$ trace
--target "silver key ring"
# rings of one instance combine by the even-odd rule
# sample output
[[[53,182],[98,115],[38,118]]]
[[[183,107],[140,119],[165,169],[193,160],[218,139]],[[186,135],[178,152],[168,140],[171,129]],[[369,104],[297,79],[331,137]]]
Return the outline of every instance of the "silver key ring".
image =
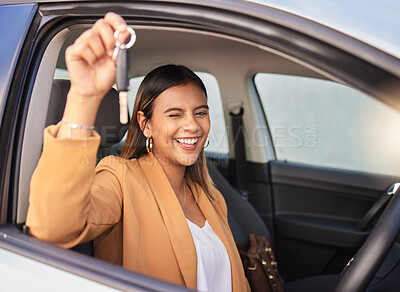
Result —
[[[134,30],[130,27],[128,25],[127,30],[131,36],[130,41],[126,44],[122,44],[118,42],[116,42],[116,47],[118,47],[122,49],[127,48],[125,49],[130,49],[134,44],[136,41],[136,34]],[[117,30],[114,33],[114,37],[116,40],[119,35],[121,31]]]

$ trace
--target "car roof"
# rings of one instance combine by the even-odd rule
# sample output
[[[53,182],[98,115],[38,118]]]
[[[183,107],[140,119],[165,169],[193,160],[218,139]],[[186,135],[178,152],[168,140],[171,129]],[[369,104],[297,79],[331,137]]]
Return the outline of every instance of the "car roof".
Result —
[[[290,0],[246,0],[246,2],[256,3],[288,12],[311,20],[346,34],[399,58],[400,58],[400,1],[394,0],[359,0],[337,1],[305,0],[306,1]]]
[[[337,1],[303,0],[305,1],[291,0],[172,0],[156,1],[149,0],[145,2],[170,2],[187,3],[213,6],[231,8],[235,10],[239,7],[243,8],[250,6],[254,9],[261,8],[260,6],[269,7],[282,11],[307,19],[345,34],[379,49],[399,59],[400,59],[400,1],[394,0],[359,0]],[[106,2],[108,1],[84,0],[4,0],[3,4],[46,3],[65,2]]]

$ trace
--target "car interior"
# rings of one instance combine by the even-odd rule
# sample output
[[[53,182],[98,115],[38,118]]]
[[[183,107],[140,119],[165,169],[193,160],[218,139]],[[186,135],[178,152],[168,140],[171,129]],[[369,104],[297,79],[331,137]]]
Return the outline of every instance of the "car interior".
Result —
[[[259,73],[310,78],[337,83],[346,87],[346,80],[340,80],[314,66],[272,48],[228,35],[189,28],[155,25],[133,25],[137,35],[137,41],[130,51],[130,79],[140,78],[158,66],[170,63],[184,65],[195,71],[210,74],[215,78],[220,97],[209,90],[208,101],[216,99],[221,105],[220,120],[211,127],[221,127],[228,142],[225,150],[220,139],[214,143],[216,151],[206,151],[209,172],[216,186],[224,196],[228,207],[228,218],[235,240],[247,246],[249,234],[265,235],[271,243],[278,260],[279,269],[285,280],[287,291],[322,291],[321,286],[332,290],[339,274],[367,237],[378,216],[373,217],[361,231],[354,228],[385,190],[399,179],[395,174],[384,175],[301,163],[277,159],[278,151],[274,146],[274,138],[266,115],[268,111],[259,96],[259,90],[254,83],[254,77]],[[56,72],[67,72],[64,59],[65,49],[84,31],[88,28],[88,24],[78,24],[63,29],[52,38],[43,55],[32,92],[23,136],[16,211],[16,224],[24,224],[28,207],[30,179],[40,157],[44,127],[61,121],[69,86],[68,75],[56,74]],[[119,155],[127,129],[126,125],[119,124],[118,92],[113,88],[102,102],[96,121],[96,128],[102,137],[98,160],[108,155]],[[391,255],[375,278],[372,287],[381,288],[394,282],[400,270],[400,246],[396,243]],[[87,255],[93,255],[89,243],[74,249]],[[239,116],[239,128],[233,124],[234,115]],[[135,93],[131,92],[129,97],[134,98]],[[212,119],[214,108],[210,108]]]

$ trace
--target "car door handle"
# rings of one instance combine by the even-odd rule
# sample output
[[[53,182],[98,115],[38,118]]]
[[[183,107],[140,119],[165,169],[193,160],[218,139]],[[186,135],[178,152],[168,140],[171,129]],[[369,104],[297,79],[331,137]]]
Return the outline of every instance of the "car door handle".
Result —
[[[400,187],[400,183],[395,183],[388,188],[387,188],[383,195],[378,199],[364,216],[355,228],[355,230],[360,231],[365,231],[365,230],[371,222],[377,215],[387,204],[395,193],[397,192]]]

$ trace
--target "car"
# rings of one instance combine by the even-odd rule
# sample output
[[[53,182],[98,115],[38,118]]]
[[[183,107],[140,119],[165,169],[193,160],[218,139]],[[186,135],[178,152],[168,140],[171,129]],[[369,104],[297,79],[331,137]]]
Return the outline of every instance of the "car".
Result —
[[[247,245],[249,232],[269,236],[288,291],[400,291],[400,197],[398,193],[400,178],[399,132],[400,118],[400,24],[399,5],[391,0],[342,3],[314,1],[235,0],[93,1],[4,0],[0,6],[0,254],[0,291],[61,291],[79,290],[114,291],[188,291],[183,288],[115,266],[91,257],[91,244],[67,250],[31,237],[25,223],[29,200],[30,179],[40,157],[44,127],[58,121],[62,112],[68,87],[68,75],[64,58],[65,50],[78,36],[109,11],[122,15],[137,34],[137,41],[130,51],[130,82],[129,103],[131,109],[138,84],[145,74],[159,65],[170,63],[183,64],[196,71],[206,84],[212,123],[209,146],[206,153],[211,175],[227,202],[231,229],[237,241]],[[121,152],[126,128],[105,123],[97,127],[103,139],[98,158]]]

